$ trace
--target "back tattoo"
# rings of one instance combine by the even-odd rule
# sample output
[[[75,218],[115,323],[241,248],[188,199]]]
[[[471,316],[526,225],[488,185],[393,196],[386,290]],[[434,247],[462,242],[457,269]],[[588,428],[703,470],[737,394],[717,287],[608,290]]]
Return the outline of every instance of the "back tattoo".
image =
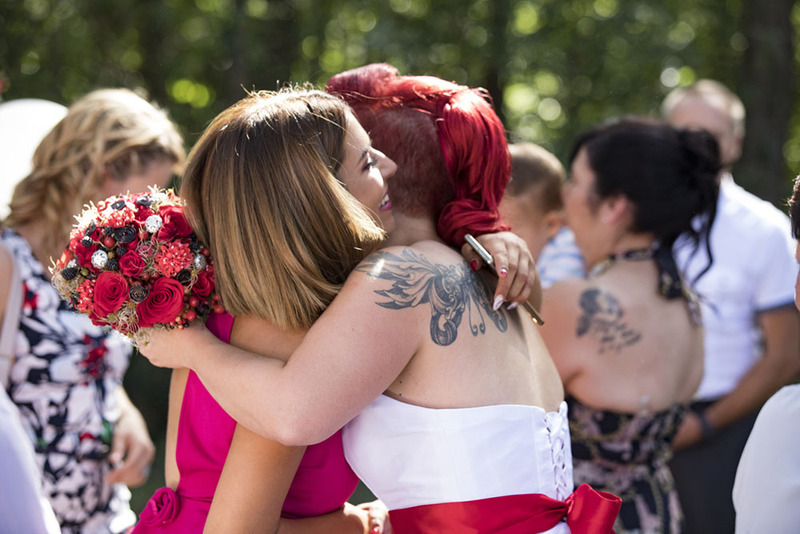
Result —
[[[375,302],[382,307],[395,310],[410,308],[429,303],[431,308],[430,333],[434,343],[444,346],[452,344],[456,339],[463,315],[467,313],[471,333],[474,337],[486,332],[486,322],[484,316],[488,316],[499,332],[505,332],[508,327],[507,317],[503,310],[494,311],[491,306],[493,292],[484,280],[462,263],[454,265],[432,264],[424,256],[406,248],[400,255],[380,251],[369,256],[355,269],[372,277],[392,281],[391,289],[375,290],[377,294],[389,300]]]
[[[624,312],[616,299],[609,293],[596,288],[586,290],[582,293],[579,300],[582,313],[578,319],[576,332],[577,338],[589,334],[600,342],[600,354],[610,351],[619,352],[624,348],[634,344],[641,339],[641,333],[629,327],[622,319]]]

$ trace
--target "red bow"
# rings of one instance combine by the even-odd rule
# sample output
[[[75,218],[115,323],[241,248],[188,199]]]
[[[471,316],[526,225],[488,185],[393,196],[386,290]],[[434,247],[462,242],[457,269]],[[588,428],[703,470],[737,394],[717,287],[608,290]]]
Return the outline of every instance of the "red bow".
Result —
[[[595,490],[586,484],[582,484],[564,501],[567,506],[566,515],[566,520],[573,534],[601,534],[606,533],[613,534],[613,525],[621,507],[621,500],[618,496],[605,492]]]
[[[455,532],[466,534],[529,534],[547,531],[565,519],[573,534],[613,534],[613,526],[621,506],[621,499],[609,493],[594,490],[589,485],[583,484],[563,502],[540,494],[513,495],[472,501],[425,505],[391,511],[390,516],[394,532],[398,534],[437,534]]]

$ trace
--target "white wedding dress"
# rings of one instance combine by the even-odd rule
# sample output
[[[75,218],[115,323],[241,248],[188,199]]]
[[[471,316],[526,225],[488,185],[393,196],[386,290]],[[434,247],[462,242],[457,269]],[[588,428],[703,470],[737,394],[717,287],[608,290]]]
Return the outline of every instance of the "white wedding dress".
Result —
[[[353,470],[370,489],[391,511],[419,506],[482,500],[511,495],[542,494],[559,501],[565,500],[573,491],[572,464],[566,402],[561,404],[558,412],[548,412],[537,406],[503,405],[455,409],[432,409],[404,403],[382,395],[345,426],[343,433],[345,454]],[[564,521],[546,532],[558,534],[571,532]],[[503,512],[493,508],[492,514]],[[473,513],[467,508],[466,515]]]

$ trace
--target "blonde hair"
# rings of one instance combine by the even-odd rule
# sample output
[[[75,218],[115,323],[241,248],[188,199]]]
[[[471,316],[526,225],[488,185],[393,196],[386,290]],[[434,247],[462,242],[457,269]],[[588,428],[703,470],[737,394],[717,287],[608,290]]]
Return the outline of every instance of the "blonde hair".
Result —
[[[16,185],[9,207],[11,212],[3,222],[3,227],[17,227],[41,220],[52,230],[45,235],[43,249],[54,256],[66,243],[75,217],[86,203],[95,200],[107,173],[113,179],[122,181],[128,176],[141,170],[152,161],[169,160],[179,166],[185,157],[182,139],[175,126],[165,113],[128,89],[100,89],[89,93],[70,106],[66,115],[43,139],[33,155],[33,171]]]
[[[730,120],[733,135],[737,137],[744,137],[745,131],[745,108],[740,98],[727,87],[718,81],[709,79],[700,79],[688,86],[676,88],[669,93],[662,104],[662,116],[668,117],[676,106],[686,97],[696,97],[704,100],[724,113]]]
[[[382,242],[384,234],[361,204],[349,193],[335,175],[343,159],[345,127],[349,108],[338,98],[316,90],[292,88],[276,92],[260,92],[252,94],[227,109],[214,119],[190,153],[179,192],[187,204],[187,217],[201,240],[207,244],[215,261],[215,281],[224,306],[234,315],[251,315],[267,319],[282,327],[308,328],[331,302],[353,268]]]

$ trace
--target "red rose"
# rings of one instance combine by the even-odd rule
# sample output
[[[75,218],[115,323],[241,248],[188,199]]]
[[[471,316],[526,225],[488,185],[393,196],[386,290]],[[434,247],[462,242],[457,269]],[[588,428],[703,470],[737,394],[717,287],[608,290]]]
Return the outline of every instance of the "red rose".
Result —
[[[100,317],[106,317],[110,314],[118,310],[123,303],[128,297],[128,284],[124,277],[118,273],[112,272],[103,272],[97,278],[94,288],[93,303],[94,301],[94,312]]]
[[[91,260],[92,255],[99,247],[98,243],[94,242],[88,247],[84,246],[79,240],[74,249],[76,257],[80,266],[88,268],[94,272],[98,270],[92,265]]]
[[[168,525],[174,521],[180,511],[180,503],[178,495],[170,488],[164,487],[157,490],[145,506],[140,515],[140,520],[144,525],[154,527]]]
[[[130,251],[119,257],[119,268],[121,273],[132,278],[138,278],[142,273],[144,271],[145,263],[141,256],[136,251]]]
[[[183,214],[183,208],[179,206],[160,207],[159,214],[162,218],[163,224],[157,235],[157,239],[163,242],[177,240],[181,238],[187,237],[194,232],[186,220]]]
[[[98,317],[94,311],[93,311],[88,315],[93,325],[100,326],[106,326],[109,324],[105,319]]]
[[[182,310],[184,303],[184,288],[182,284],[173,278],[161,277],[155,281],[146,299],[137,305],[137,311],[140,327],[151,327],[157,323],[167,324],[173,322]]]
[[[154,214],[154,212],[150,207],[139,206],[135,214],[135,220],[144,223],[148,217]]]
[[[198,273],[196,282],[192,287],[192,293],[200,297],[208,297],[211,292],[214,288],[214,283],[212,278],[206,270],[204,270]]]
[[[73,230],[70,236],[69,243],[68,247],[70,251],[75,252],[83,236],[83,234],[74,229]]]

